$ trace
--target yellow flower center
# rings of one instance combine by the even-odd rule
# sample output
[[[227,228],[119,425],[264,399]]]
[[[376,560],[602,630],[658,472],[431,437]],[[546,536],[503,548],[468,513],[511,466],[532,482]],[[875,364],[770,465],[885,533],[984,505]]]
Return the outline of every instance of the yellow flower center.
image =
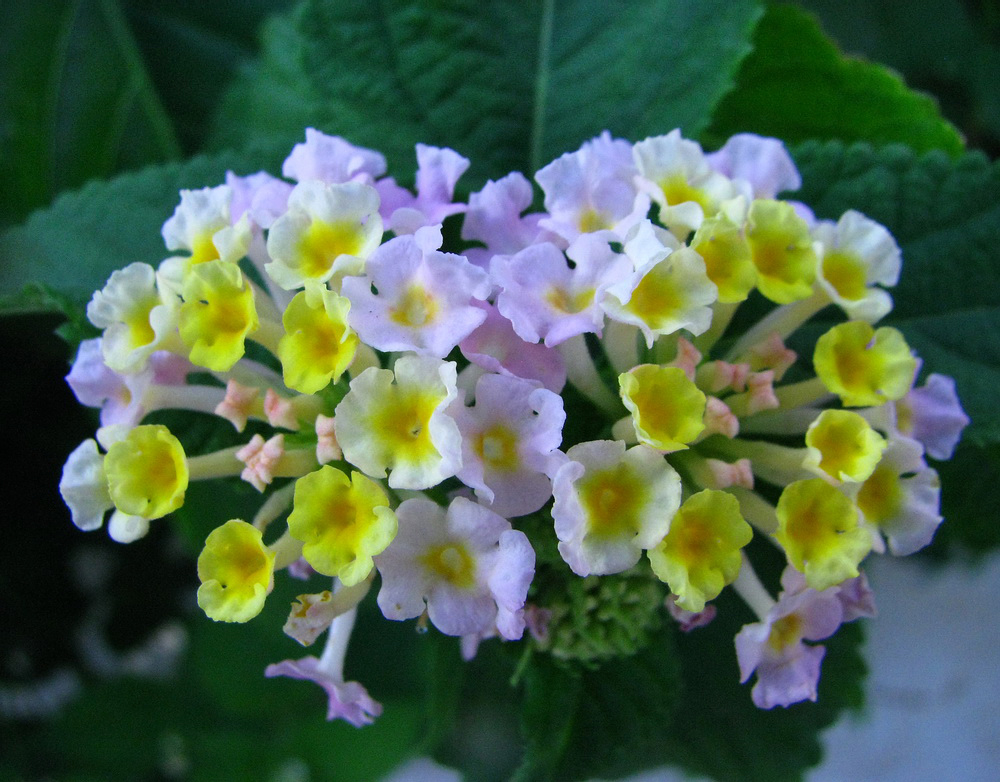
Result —
[[[641,512],[647,502],[648,490],[642,481],[624,464],[613,468],[597,472],[581,480],[577,488],[580,502],[587,519],[589,533],[598,537],[613,537],[638,533]]]
[[[715,211],[715,206],[705,192],[694,187],[689,183],[683,174],[675,174],[662,180],[659,184],[664,196],[665,203],[670,206],[688,202],[696,202],[701,208],[707,217]]]
[[[474,448],[479,457],[494,470],[507,472],[511,472],[517,469],[519,465],[518,452],[518,440],[515,433],[502,424],[498,424],[482,432],[474,442]]]
[[[341,255],[356,255],[362,247],[363,241],[360,224],[346,221],[328,223],[314,219],[299,241],[298,250],[300,258],[300,270],[305,277],[319,279],[324,277],[330,270],[335,260]]]
[[[422,286],[414,284],[409,286],[391,313],[391,319],[395,322],[408,327],[419,328],[432,322],[437,315],[438,307],[435,298]]]
[[[452,586],[462,589],[469,589],[475,585],[475,563],[464,544],[457,542],[431,547],[421,558],[424,567]]]
[[[857,496],[857,504],[867,520],[875,524],[880,524],[896,515],[901,507],[903,495],[899,480],[899,475],[891,468],[887,466],[879,466],[863,485]]]
[[[803,622],[799,615],[793,613],[776,620],[772,625],[767,644],[770,649],[779,654],[801,640],[803,629]]]
[[[583,233],[589,233],[610,228],[609,221],[601,214],[593,209],[586,209],[580,216],[578,223],[579,230]]]
[[[429,429],[430,419],[443,396],[423,389],[403,389],[394,385],[388,389],[386,396],[374,417],[373,423],[398,460],[418,462],[435,457],[438,453],[432,441]]]
[[[854,254],[835,251],[826,255],[822,262],[822,270],[824,279],[832,286],[843,299],[854,301],[861,299],[865,296],[866,291],[865,268]]]
[[[554,309],[567,314],[575,314],[582,311],[592,304],[595,292],[594,288],[586,288],[574,293],[570,292],[564,288],[552,286],[546,294],[545,299]]]

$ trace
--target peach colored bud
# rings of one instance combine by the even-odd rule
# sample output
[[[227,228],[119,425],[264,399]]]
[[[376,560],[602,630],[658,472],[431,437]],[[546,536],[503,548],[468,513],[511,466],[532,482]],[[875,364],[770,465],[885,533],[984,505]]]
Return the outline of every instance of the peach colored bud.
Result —
[[[754,486],[754,479],[750,459],[742,458],[733,463],[710,458],[705,460],[715,482],[714,488],[721,489],[736,486],[752,490]]]
[[[276,435],[265,442],[262,436],[258,434],[252,438],[250,442],[236,453],[236,457],[247,465],[240,475],[242,479],[252,484],[258,491],[263,492],[273,479],[273,472],[278,462],[284,454],[284,434]]]
[[[300,428],[292,403],[288,400],[278,395],[274,390],[269,388],[265,395],[264,410],[270,425],[296,431]]]
[[[342,451],[337,442],[334,429],[334,418],[319,414],[315,421],[315,428],[317,436],[317,447],[316,451],[317,461],[322,464],[342,458]]]
[[[230,378],[227,384],[225,397],[214,410],[215,414],[225,418],[231,422],[239,433],[243,431],[259,395],[259,388],[245,386]]]
[[[705,427],[705,434],[721,434],[731,439],[736,437],[739,432],[739,420],[725,403],[716,397],[709,396],[706,400],[706,407],[704,419]]]

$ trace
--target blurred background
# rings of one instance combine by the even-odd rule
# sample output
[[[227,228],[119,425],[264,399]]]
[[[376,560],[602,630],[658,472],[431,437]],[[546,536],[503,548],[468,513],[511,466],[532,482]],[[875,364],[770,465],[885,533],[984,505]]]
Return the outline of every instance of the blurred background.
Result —
[[[205,621],[195,608],[197,533],[181,525],[155,524],[148,538],[126,547],[74,528],[56,490],[63,462],[72,449],[95,430],[96,416],[78,404],[63,381],[71,356],[55,330],[80,328],[58,316],[22,314],[0,318],[5,457],[2,494],[8,503],[0,559],[0,779],[147,780],[194,779],[377,779],[419,749],[430,716],[417,706],[425,685],[406,671],[427,667],[454,670],[455,649],[426,644],[395,671],[385,671],[373,660],[350,660],[356,677],[390,678],[396,692],[414,697],[386,706],[386,716],[364,731],[322,722],[322,694],[287,682],[264,682],[263,665],[297,652],[262,626],[222,627]],[[243,0],[235,14],[229,4],[168,0],[6,0],[0,42],[0,228],[17,224],[65,190],[136,168],[183,158],[211,145],[214,110],[232,79],[258,53],[261,24],[292,4],[286,0]],[[825,738],[830,755],[813,780],[995,779],[1000,729],[993,707],[1000,690],[994,651],[1000,647],[995,597],[1000,591],[1000,561],[989,553],[999,538],[994,498],[981,528],[951,530],[946,523],[932,549],[911,560],[871,568],[882,615],[869,625],[869,717],[837,725]],[[824,30],[848,53],[887,64],[902,74],[908,85],[933,95],[973,149],[1000,154],[1000,9],[990,0],[814,0],[799,4],[818,14]],[[471,735],[482,735],[478,767],[485,769],[518,746],[517,724],[493,723],[491,711],[471,705]],[[487,658],[469,674],[507,686]],[[28,143],[11,129],[24,123],[39,130]],[[393,644],[392,631],[381,624],[379,643]],[[642,779],[671,779],[662,770]],[[318,767],[333,769],[328,777],[315,775]]]

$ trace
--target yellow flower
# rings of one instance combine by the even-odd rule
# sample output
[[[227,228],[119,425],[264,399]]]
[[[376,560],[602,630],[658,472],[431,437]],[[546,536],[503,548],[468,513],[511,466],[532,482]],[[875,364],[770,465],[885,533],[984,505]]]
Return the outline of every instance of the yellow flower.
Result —
[[[917,367],[917,363],[901,332],[891,327],[874,328],[866,322],[850,321],[833,327],[818,339],[813,358],[816,374],[828,390],[839,395],[844,405],[852,407],[881,405],[887,401],[900,399],[910,390]]]
[[[197,365],[216,371],[228,371],[244,354],[246,336],[258,328],[259,324],[254,304],[253,290],[245,281],[238,266],[222,260],[212,260],[192,266],[184,277],[182,303],[179,314],[179,331],[184,344],[190,348],[190,360]]]
[[[753,263],[757,271],[757,285],[762,294],[776,303],[786,304],[812,295],[818,262],[807,225],[795,212],[794,208],[786,202],[770,200],[755,200],[749,208],[746,237],[751,249]]]
[[[346,586],[357,584],[369,575],[373,566],[372,557],[382,552],[396,536],[398,519],[390,508],[386,495],[376,483],[357,472],[352,473],[350,479],[341,471],[329,466],[324,466],[295,482],[294,508],[288,519],[290,535],[304,543],[303,556],[321,574],[338,577]]]
[[[455,474],[461,465],[461,435],[455,422],[447,412],[449,406],[457,396],[455,363],[431,358],[406,355],[398,359],[391,370],[369,368],[352,380],[349,392],[336,408],[334,425],[337,440],[347,460],[370,476],[381,478],[390,470],[388,482],[391,488],[421,489],[428,488]]]
[[[875,469],[887,444],[885,439],[874,430],[866,420],[856,413],[844,410],[824,410],[808,428],[805,438],[809,453],[805,461],[806,466],[819,471],[839,481],[848,482],[865,482]]]
[[[677,596],[676,605],[691,612],[701,612],[707,602],[717,597],[723,587],[733,582],[739,572],[741,561],[740,550],[749,543],[752,537],[752,530],[740,513],[739,503],[733,495],[723,491],[705,490],[688,498],[674,516],[668,533],[660,544],[647,552],[654,573],[670,587],[671,592]]]
[[[197,592],[198,605],[212,620],[227,622],[246,622],[259,614],[273,585],[273,570],[275,554],[263,544],[261,532],[243,520],[231,520],[211,532],[197,561],[197,572],[202,583]]]
[[[691,246],[705,261],[707,276],[718,287],[718,300],[723,303],[737,303],[745,300],[755,284],[757,276],[749,244],[743,234],[741,227],[721,213],[704,222],[693,237]]]
[[[774,537],[784,549],[790,563],[805,575],[807,584],[814,589],[822,590],[858,575],[858,565],[872,548],[871,534],[859,522],[859,511],[848,498],[821,478],[815,478],[795,482],[786,487],[779,500],[776,509],[779,525]]]
[[[347,324],[347,315],[350,308],[349,300],[320,286],[311,286],[292,299],[285,311],[282,320],[286,333],[278,343],[278,355],[282,365],[284,382],[288,387],[305,394],[317,393],[331,381],[337,381],[353,360],[359,339]]]
[[[619,375],[620,396],[631,413],[634,427],[639,441],[667,453],[684,449],[701,434],[705,427],[704,420],[706,396],[680,368],[646,364]]]
[[[179,508],[183,503],[189,479],[188,467],[184,451],[179,441],[164,425],[145,425],[136,427],[129,431],[125,438],[111,445],[104,461],[104,469],[107,476],[110,494],[115,506],[124,513],[149,519],[159,518]]]

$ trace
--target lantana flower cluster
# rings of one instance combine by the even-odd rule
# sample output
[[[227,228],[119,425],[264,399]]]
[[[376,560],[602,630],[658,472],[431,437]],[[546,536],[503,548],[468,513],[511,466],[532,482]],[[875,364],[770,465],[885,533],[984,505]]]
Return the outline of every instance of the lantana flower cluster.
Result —
[[[756,679],[751,698],[763,709],[815,698],[825,640],[843,623],[875,612],[861,564],[871,552],[907,555],[927,545],[940,521],[938,476],[925,458],[948,459],[966,422],[951,379],[932,373],[916,388],[920,362],[897,329],[876,325],[893,307],[889,289],[901,275],[901,252],[887,229],[854,210],[830,222],[778,194],[799,188],[799,174],[780,141],[737,135],[711,155],[676,131],[633,144],[604,133],[535,173],[545,209],[531,213],[536,190],[521,173],[511,173],[456,202],[454,187],[470,163],[454,150],[418,145],[415,194],[387,176],[383,155],[311,129],[283,163],[282,176],[227,174],[225,184],[186,192],[161,232],[170,255],[155,268],[139,261],[114,272],[86,309],[101,337],[83,342],[67,380],[82,403],[100,408],[101,428],[70,455],[59,487],[77,526],[129,543],[183,504],[190,481],[241,478],[261,494],[255,517],[227,519],[224,506],[198,560],[198,604],[211,620],[245,623],[259,614],[281,570],[313,587],[292,605],[284,631],[307,647],[326,634],[323,654],[275,663],[265,673],[315,681],[329,693],[329,716],[363,726],[382,711],[361,683],[345,680],[344,661],[358,606],[378,579],[377,604],[384,617],[460,637],[467,657],[488,638],[526,642],[561,659],[574,657],[581,610],[599,627],[627,608],[632,617],[672,617],[687,632],[712,620],[715,598],[729,585],[757,617],[734,638],[742,680]],[[209,453],[187,453],[175,433],[146,417],[165,408],[227,419],[239,444]],[[775,597],[758,578],[747,552],[753,538],[778,549],[788,564]],[[839,314],[806,356],[791,349],[797,329],[819,312]]]

